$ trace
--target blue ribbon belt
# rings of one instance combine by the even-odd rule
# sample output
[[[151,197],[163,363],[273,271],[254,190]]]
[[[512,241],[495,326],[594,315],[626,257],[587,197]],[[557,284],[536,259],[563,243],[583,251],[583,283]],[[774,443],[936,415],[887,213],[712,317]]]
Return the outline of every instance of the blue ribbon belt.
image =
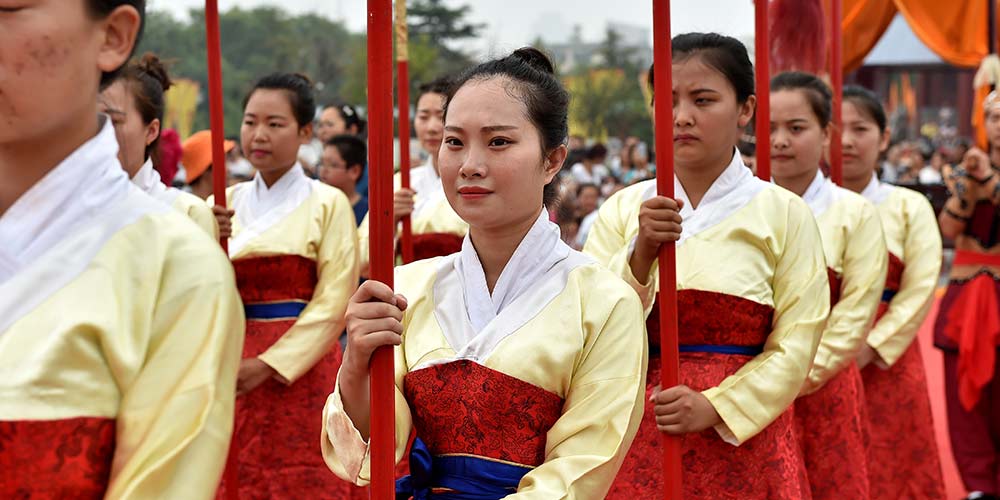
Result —
[[[244,304],[246,319],[251,320],[293,319],[298,317],[305,308],[307,303],[295,301],[290,301],[286,302],[278,302],[254,304]]]
[[[533,469],[529,467],[515,465],[472,456],[433,456],[423,441],[418,438],[414,440],[410,455],[410,465],[411,474],[396,481],[396,500],[407,500],[411,497],[415,500],[497,500],[514,493],[522,477]],[[433,494],[432,489],[448,490]]]
[[[683,344],[678,346],[680,352],[684,352],[691,353],[696,352],[711,353],[733,355],[740,355],[755,356],[763,352],[763,345],[750,346],[732,345],[685,345]]]
[[[884,302],[891,302],[891,301],[895,296],[898,292],[899,291],[889,289],[885,289],[883,292],[881,301]]]

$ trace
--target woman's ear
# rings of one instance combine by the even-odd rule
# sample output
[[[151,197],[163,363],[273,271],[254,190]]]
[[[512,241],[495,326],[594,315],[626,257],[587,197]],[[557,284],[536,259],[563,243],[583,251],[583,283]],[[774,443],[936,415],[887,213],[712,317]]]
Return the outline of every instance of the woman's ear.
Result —
[[[741,129],[746,127],[750,122],[753,119],[756,107],[756,96],[750,95],[745,102],[740,105],[738,120],[738,124]]]
[[[154,119],[146,128],[146,132],[145,143],[147,147],[155,141],[160,135],[161,123],[159,119]]]
[[[301,145],[308,144],[311,142],[313,135],[313,123],[309,123],[299,129],[299,137]]]
[[[100,24],[100,30],[101,41],[97,61],[98,69],[103,72],[112,72],[123,66],[132,54],[142,22],[142,17],[136,8],[130,5],[121,5],[113,10]]]
[[[560,144],[557,148],[553,149],[547,156],[545,166],[546,182],[550,182],[561,169],[568,155],[568,147],[564,144]]]

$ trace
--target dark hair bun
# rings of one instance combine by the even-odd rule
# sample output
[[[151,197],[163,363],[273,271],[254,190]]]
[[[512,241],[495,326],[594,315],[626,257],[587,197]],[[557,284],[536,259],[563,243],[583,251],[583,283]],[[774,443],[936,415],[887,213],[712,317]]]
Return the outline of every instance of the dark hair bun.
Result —
[[[302,73],[292,73],[291,76],[299,79],[303,82],[309,87],[312,88],[314,85],[311,79],[306,75]]]
[[[172,82],[170,78],[165,64],[153,53],[145,53],[136,65],[137,70],[159,83],[164,92],[172,86]]]
[[[555,74],[554,66],[550,59],[543,52],[536,48],[532,47],[522,47],[512,53],[510,57],[522,60],[537,70],[550,74]]]

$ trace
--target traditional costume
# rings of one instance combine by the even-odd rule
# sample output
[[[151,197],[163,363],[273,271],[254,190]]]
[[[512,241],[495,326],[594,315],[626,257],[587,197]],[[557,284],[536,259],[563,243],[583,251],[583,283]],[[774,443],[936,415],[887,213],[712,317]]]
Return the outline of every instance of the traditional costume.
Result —
[[[175,210],[185,215],[193,221],[215,240],[219,239],[219,229],[214,215],[210,206],[203,200],[191,194],[172,187],[168,187],[163,184],[159,174],[154,168],[151,160],[147,160],[131,180],[137,186],[153,198],[171,207]]]

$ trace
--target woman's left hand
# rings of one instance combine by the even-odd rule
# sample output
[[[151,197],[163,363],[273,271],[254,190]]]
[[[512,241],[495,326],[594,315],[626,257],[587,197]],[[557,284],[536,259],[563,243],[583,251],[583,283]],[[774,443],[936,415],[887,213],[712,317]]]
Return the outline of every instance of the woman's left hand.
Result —
[[[237,386],[237,397],[250,392],[258,387],[270,378],[278,374],[274,369],[258,358],[249,358],[241,360],[238,373]]]
[[[654,395],[650,398],[655,404],[655,414],[657,426],[660,431],[668,434],[675,435],[702,431],[723,422],[711,402],[702,393],[693,390],[682,384],[662,391],[658,387],[654,389]]]

